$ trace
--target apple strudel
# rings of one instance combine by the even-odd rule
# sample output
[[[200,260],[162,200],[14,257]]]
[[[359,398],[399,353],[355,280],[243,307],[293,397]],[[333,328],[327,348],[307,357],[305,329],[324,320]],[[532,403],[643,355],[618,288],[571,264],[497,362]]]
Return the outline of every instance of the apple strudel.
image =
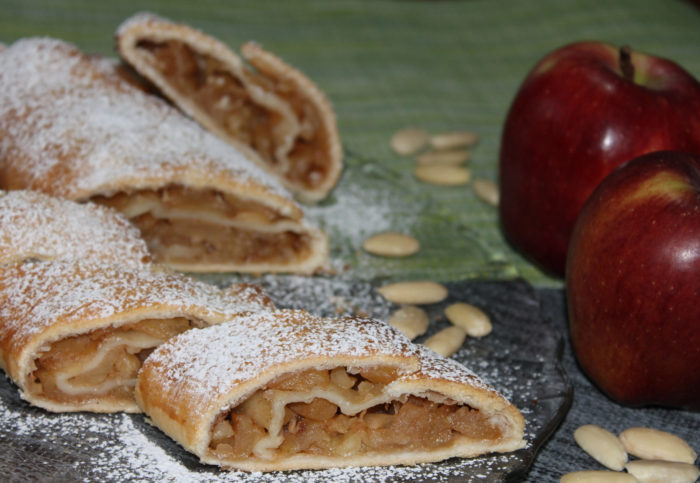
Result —
[[[17,190],[13,191],[0,191],[0,264],[15,263],[30,259],[43,260],[101,260],[124,264],[142,264],[150,261],[151,256],[138,230],[124,217],[115,210],[91,203],[80,204],[69,200],[55,198],[39,192]]]
[[[210,272],[225,271],[310,273],[326,265],[328,248],[326,235],[306,221],[302,210],[270,175],[254,165],[239,151],[210,134],[157,97],[147,94],[120,78],[118,73],[110,74],[108,64],[90,58],[71,45],[55,39],[32,38],[18,40],[0,53],[0,189],[30,189],[79,201],[90,200],[118,209],[139,228],[155,260],[180,270]]]
[[[206,128],[240,149],[249,148],[257,154],[255,158],[264,168],[275,175],[302,200],[312,202],[324,198],[337,182],[342,168],[342,151],[333,110],[324,93],[305,75],[255,43],[246,43],[241,50],[243,60],[223,43],[187,25],[178,24],[149,13],[139,13],[127,19],[117,30],[117,44],[121,57],[141,75],[154,84],[167,98]]]
[[[301,311],[275,311],[236,317],[230,323],[188,332],[172,339],[155,350],[142,366],[135,392],[137,401],[154,424],[204,462],[247,471],[264,471],[347,466],[409,464],[514,450],[523,446],[524,420],[520,412],[502,396],[461,365],[415,345],[389,325],[374,320],[355,318],[323,319]]]
[[[220,289],[151,264],[126,266],[91,262],[31,261],[3,266],[0,271],[0,365],[19,387],[21,396],[32,404],[52,411],[139,412],[132,393],[137,373],[145,357],[157,346],[173,336],[191,328],[220,323],[238,314],[272,309],[272,302],[256,285],[236,284],[226,289]]]

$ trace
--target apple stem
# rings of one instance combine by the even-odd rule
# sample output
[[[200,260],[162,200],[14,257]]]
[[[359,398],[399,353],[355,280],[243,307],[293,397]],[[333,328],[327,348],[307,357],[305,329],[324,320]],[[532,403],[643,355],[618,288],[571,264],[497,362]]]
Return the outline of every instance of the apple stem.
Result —
[[[627,45],[620,47],[619,54],[619,62],[620,68],[624,78],[630,81],[634,81],[634,66],[631,61],[631,48]]]

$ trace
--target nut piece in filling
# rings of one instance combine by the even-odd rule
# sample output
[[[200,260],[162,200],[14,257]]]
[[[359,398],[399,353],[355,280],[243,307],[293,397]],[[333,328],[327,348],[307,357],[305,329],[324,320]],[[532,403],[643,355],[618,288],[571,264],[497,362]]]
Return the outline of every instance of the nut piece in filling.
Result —
[[[307,370],[272,382],[232,409],[221,412],[212,427],[209,450],[223,461],[257,456],[271,460],[301,454],[334,457],[342,457],[385,452],[441,449],[465,439],[496,441],[503,436],[501,429],[478,410],[445,398],[406,394],[394,398],[386,395],[385,387],[398,377],[394,372],[382,368],[354,369],[337,367],[332,370]]]

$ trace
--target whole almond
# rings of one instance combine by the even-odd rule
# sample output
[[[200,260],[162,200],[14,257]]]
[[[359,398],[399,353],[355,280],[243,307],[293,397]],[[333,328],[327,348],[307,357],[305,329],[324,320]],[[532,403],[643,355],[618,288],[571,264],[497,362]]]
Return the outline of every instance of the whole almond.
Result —
[[[429,325],[429,318],[426,312],[422,309],[418,307],[410,305],[406,305],[394,312],[389,319],[389,324],[399,330],[412,340],[425,333]]]
[[[372,254],[377,255],[391,257],[404,257],[414,254],[418,251],[420,246],[418,241],[413,237],[401,233],[391,232],[382,232],[366,239],[362,246],[364,250]]]
[[[481,179],[475,179],[472,184],[472,188],[477,197],[483,201],[493,206],[498,206],[500,201],[500,195],[498,186],[492,181],[479,178]]]
[[[636,477],[639,482],[644,483],[660,482],[669,483],[694,483],[700,475],[700,470],[694,464],[654,460],[632,460],[625,467],[628,473]]]
[[[442,164],[436,165],[420,165],[415,168],[414,173],[415,177],[419,180],[431,184],[445,186],[452,186],[465,185],[470,181],[471,173],[468,169],[458,166]]]
[[[638,481],[635,477],[627,473],[611,471],[585,470],[587,471],[579,471],[566,474],[561,477],[560,483],[637,483]]]
[[[453,132],[447,132],[434,135],[430,137],[430,143],[435,149],[442,150],[454,149],[471,146],[477,143],[480,137],[475,133],[471,131],[455,131]]]
[[[416,157],[416,162],[420,165],[427,165],[440,164],[457,165],[465,163],[470,159],[470,152],[463,150],[451,150],[449,151],[430,151],[423,153]]]
[[[607,468],[618,471],[623,470],[628,458],[627,452],[619,439],[616,435],[605,429],[596,425],[588,424],[590,425],[584,425],[576,429],[573,436],[577,444],[587,453],[597,461]]]
[[[396,132],[392,137],[390,141],[390,144],[393,150],[398,154],[406,156],[415,154],[422,149],[428,144],[430,138],[428,133],[424,129],[418,128],[407,128]]]
[[[382,296],[391,302],[407,305],[420,305],[436,303],[445,299],[448,294],[447,288],[440,283],[428,281],[412,281],[408,282],[400,282],[384,285],[377,290]]]
[[[622,432],[619,437],[621,441],[628,453],[642,459],[672,461],[693,464],[697,456],[696,452],[682,438],[667,432],[645,427],[630,428]]]
[[[492,331],[492,325],[488,316],[479,308],[470,304],[459,302],[448,306],[445,310],[445,315],[452,324],[462,327],[470,337],[482,337],[488,334]]]
[[[463,343],[466,337],[466,332],[463,328],[456,326],[449,326],[435,333],[424,342],[424,345],[432,350],[445,357],[449,357],[459,350]]]

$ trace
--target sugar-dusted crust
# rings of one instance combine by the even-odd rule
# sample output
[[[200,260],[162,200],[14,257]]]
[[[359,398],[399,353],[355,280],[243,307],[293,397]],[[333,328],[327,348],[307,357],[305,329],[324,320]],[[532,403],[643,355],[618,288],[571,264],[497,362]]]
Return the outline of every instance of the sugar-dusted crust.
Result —
[[[309,248],[288,263],[260,264],[250,268],[242,261],[209,263],[181,263],[177,268],[213,271],[268,271],[311,272],[327,262],[327,241],[323,233],[304,222],[302,209],[289,198],[283,187],[234,148],[210,134],[157,97],[145,93],[127,82],[117,73],[111,73],[108,64],[84,55],[73,46],[58,40],[42,38],[18,40],[0,53],[0,189],[32,189],[56,196],[82,201],[119,195],[176,188],[213,192],[276,214],[280,230],[304,236]]]
[[[197,327],[220,323],[238,314],[270,309],[273,305],[267,296],[256,285],[236,284],[224,290],[169,271],[165,268],[149,264],[128,266],[93,262],[58,261],[44,262],[31,261],[2,267],[0,271],[0,360],[4,369],[19,387],[23,398],[35,405],[54,411],[94,411],[101,412],[122,411],[137,412],[138,408],[133,401],[116,401],[106,397],[97,397],[77,404],[57,402],[43,397],[33,389],[31,373],[35,370],[34,362],[53,342],[105,328],[114,329],[146,319],[170,319],[181,317],[188,319]]]
[[[188,25],[175,23],[150,13],[139,13],[125,20],[117,31],[116,37],[119,53],[137,72],[150,81],[171,101],[206,128],[240,149],[248,149],[258,154],[253,157],[260,165],[275,175],[302,200],[312,202],[323,199],[338,181],[342,167],[342,152],[334,111],[326,96],[307,76],[251,41],[242,47],[241,54],[253,69],[248,68],[238,55],[222,42]],[[194,74],[159,65],[147,46],[162,45],[172,41],[185,46],[189,55],[197,55],[215,61],[217,81],[226,79],[237,87],[203,103],[199,92],[184,92],[181,76]],[[259,130],[262,122],[269,133],[269,142],[257,142],[243,133],[234,133],[226,127],[227,119],[222,117],[219,101],[228,104],[247,104],[260,113],[251,120],[256,126],[247,128]]]
[[[114,210],[91,203],[80,204],[72,201],[56,198],[34,191],[18,190],[9,192],[0,191],[0,265],[29,259],[50,260],[82,260],[93,259],[117,262],[121,264],[141,264],[149,261],[151,256],[138,230],[123,216]]]
[[[408,464],[435,461],[455,456],[468,457],[495,451],[511,451],[523,446],[523,419],[518,410],[470,371],[429,351],[420,349],[388,325],[373,320],[357,318],[326,319],[315,317],[301,311],[277,311],[238,317],[228,323],[200,330],[195,329],[172,339],[158,348],[143,365],[136,388],[136,399],[154,424],[206,463],[251,471],[263,471],[346,466]],[[377,397],[380,405],[412,395],[439,402],[449,400],[453,403],[466,404],[483,412],[502,433],[498,440],[469,441],[436,449],[400,449],[334,456],[306,453],[269,457],[257,454],[235,459],[220,458],[209,448],[213,428],[222,413],[235,408],[253,395],[287,376],[307,370],[331,370],[339,367],[354,371],[370,368],[391,368],[400,370]]]

